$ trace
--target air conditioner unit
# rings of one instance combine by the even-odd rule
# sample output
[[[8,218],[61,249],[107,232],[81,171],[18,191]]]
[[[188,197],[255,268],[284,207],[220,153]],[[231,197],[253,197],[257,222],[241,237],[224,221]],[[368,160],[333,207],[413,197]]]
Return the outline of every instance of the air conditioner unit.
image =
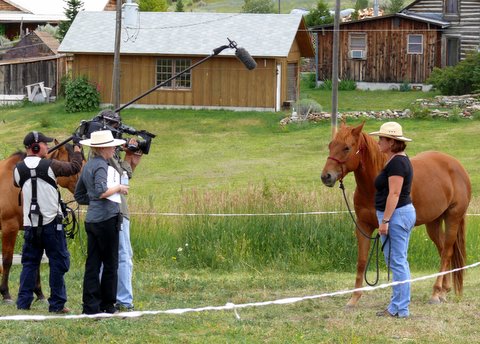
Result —
[[[350,53],[350,58],[355,59],[361,59],[365,58],[365,51],[363,50],[351,50]]]

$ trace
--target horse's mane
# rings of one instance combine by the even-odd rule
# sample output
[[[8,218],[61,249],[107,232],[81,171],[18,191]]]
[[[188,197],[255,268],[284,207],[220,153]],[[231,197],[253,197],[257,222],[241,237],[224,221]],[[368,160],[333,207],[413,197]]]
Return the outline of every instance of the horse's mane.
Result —
[[[14,152],[14,153],[10,155],[8,159],[12,158],[23,159],[26,157],[26,153],[21,151],[18,151]]]
[[[383,167],[385,163],[386,158],[384,154],[380,152],[377,142],[370,136],[366,133],[362,131],[361,134],[360,149],[362,156],[362,161],[370,160],[371,164],[375,169],[375,171],[380,171]]]
[[[13,168],[17,163],[21,161],[26,157],[26,153],[25,152],[17,151],[4,160],[3,161],[8,167],[8,168],[13,170]]]

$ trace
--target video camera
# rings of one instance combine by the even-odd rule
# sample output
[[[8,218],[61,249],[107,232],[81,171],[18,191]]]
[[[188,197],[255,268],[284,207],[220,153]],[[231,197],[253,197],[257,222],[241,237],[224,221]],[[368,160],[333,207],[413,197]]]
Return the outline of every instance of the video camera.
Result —
[[[90,120],[82,120],[79,126],[74,133],[74,137],[81,139],[89,139],[92,132],[100,130],[110,130],[115,138],[121,139],[124,133],[137,136],[142,138],[142,140],[137,140],[138,146],[129,143],[128,139],[126,149],[134,152],[139,150],[144,154],[148,154],[150,149],[152,139],[157,136],[145,130],[137,130],[134,128],[123,124],[119,115],[110,110],[105,110]]]

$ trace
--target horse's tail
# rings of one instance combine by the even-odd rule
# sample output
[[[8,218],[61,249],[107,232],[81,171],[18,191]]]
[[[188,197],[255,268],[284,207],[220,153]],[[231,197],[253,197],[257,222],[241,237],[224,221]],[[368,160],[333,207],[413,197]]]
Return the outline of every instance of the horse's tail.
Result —
[[[466,229],[466,225],[465,214],[459,224],[456,241],[453,246],[453,253],[451,261],[452,263],[452,268],[455,269],[464,267],[466,262],[466,246],[465,241]],[[454,272],[453,273],[453,281],[455,293],[458,295],[461,295],[463,291],[463,285],[464,269]]]

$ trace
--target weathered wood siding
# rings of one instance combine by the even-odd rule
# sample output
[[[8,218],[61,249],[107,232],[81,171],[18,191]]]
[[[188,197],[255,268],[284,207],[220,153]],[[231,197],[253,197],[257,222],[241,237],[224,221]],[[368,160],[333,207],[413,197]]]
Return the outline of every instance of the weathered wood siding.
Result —
[[[442,0],[421,0],[412,4],[407,10],[418,13],[435,13],[443,16],[445,20],[451,22],[451,26],[444,30],[444,35],[456,36],[460,37],[460,59],[464,59],[469,52],[480,49],[480,0],[458,0],[460,4],[458,15],[445,15],[443,7],[444,1]]]
[[[403,82],[416,83],[424,83],[431,73],[434,67],[439,67],[441,56],[440,46],[441,32],[435,27],[424,23],[397,17],[390,17],[372,21],[359,22],[341,25],[340,30],[340,57],[339,72],[340,78],[366,82],[384,82],[399,83]],[[333,31],[330,27],[318,32],[319,50],[319,80],[331,79],[332,65]],[[349,33],[367,33],[367,46],[366,58],[362,60],[349,58]],[[423,34],[423,54],[407,54],[408,34]]]
[[[0,11],[20,11],[17,7],[13,6],[10,4],[2,0],[0,0]]]
[[[109,0],[105,6],[104,11],[115,11],[116,9],[116,0]],[[122,0],[118,0],[120,1]]]
[[[193,69],[191,79],[193,86],[189,89],[159,89],[139,100],[136,104],[155,105],[197,106],[275,108],[276,76],[276,63],[274,59],[255,59],[258,65],[255,70],[249,71],[235,57],[216,57],[209,60]],[[158,56],[121,56],[121,103],[125,103],[142,94],[156,85],[156,63]],[[97,84],[101,93],[102,102],[112,103],[112,87],[113,55],[75,55],[73,63],[73,72],[75,76],[86,75],[88,79]],[[192,64],[200,60],[199,58],[192,58]]]
[[[34,83],[43,81],[45,86],[52,88],[52,95],[56,95],[58,91],[61,77],[65,72],[64,67],[64,58],[56,58],[50,59],[29,62],[13,63],[0,63],[0,94],[13,95],[27,94],[25,86]]]

